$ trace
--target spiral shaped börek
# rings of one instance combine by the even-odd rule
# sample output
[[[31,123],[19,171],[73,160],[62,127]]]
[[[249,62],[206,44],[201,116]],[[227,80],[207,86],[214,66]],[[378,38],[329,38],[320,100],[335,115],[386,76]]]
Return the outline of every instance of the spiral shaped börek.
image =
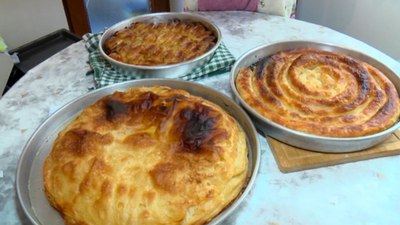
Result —
[[[258,113],[276,123],[295,130],[315,135],[333,137],[355,137],[367,135],[382,131],[394,125],[398,120],[400,112],[399,105],[399,95],[393,83],[380,71],[371,65],[343,54],[307,48],[299,48],[286,51],[281,51],[260,60],[249,67],[241,69],[236,78],[236,87],[242,99]]]

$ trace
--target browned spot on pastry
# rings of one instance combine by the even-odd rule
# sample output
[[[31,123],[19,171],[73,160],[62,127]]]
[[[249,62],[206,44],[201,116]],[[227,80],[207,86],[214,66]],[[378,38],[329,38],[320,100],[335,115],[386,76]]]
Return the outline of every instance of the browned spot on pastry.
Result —
[[[121,196],[122,196],[128,193],[128,187],[124,184],[118,184],[116,190],[118,195]]]
[[[156,195],[154,191],[149,191],[145,192],[145,197],[148,203],[151,204],[154,200]]]
[[[71,153],[82,157],[87,153],[100,150],[102,146],[98,144],[106,145],[112,143],[112,137],[108,135],[102,135],[95,132],[79,129],[72,129],[66,133],[62,139],[59,147],[62,149],[67,149]],[[65,154],[63,153],[60,152],[60,154]]]
[[[110,196],[111,196],[113,190],[113,186],[111,182],[109,180],[105,180],[102,184],[101,187],[101,191],[102,197],[106,198]]]
[[[169,192],[176,193],[178,192],[178,187],[177,181],[175,175],[177,169],[178,171],[179,167],[178,166],[170,163],[160,163],[155,166],[150,172],[150,174],[156,186],[161,188]]]
[[[129,108],[130,108],[128,104],[112,99],[110,99],[106,101],[106,119],[110,121],[115,120],[113,119],[121,115],[128,114]]]
[[[216,118],[212,117],[208,108],[202,106],[198,106],[194,108],[186,108],[181,111],[180,116],[183,122],[182,125],[183,128],[180,135],[182,139],[184,150],[190,152],[197,152],[201,148],[202,144],[210,139],[215,128],[216,122]]]
[[[74,177],[75,171],[76,173],[76,162],[70,161],[72,162],[68,162],[62,166],[62,170],[65,175],[71,179],[75,178]]]

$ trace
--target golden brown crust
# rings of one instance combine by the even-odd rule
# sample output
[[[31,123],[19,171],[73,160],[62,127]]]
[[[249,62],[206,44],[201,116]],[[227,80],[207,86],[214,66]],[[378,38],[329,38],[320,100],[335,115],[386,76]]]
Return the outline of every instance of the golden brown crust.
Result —
[[[133,88],[123,92],[116,92],[99,100],[87,108],[63,130],[59,134],[49,155],[44,162],[44,180],[45,192],[49,201],[63,216],[67,224],[202,224],[208,222],[226,207],[241,191],[247,176],[247,151],[245,134],[236,121],[218,106],[201,98],[190,95],[186,91],[159,86],[153,87]]]
[[[236,79],[236,87],[243,100],[259,113],[272,121],[295,130],[322,136],[339,137],[354,137],[368,135],[382,131],[390,127],[398,121],[400,113],[398,94],[393,84],[382,72],[368,64],[355,59],[343,54],[304,48],[279,52],[261,60],[252,66],[241,70]]]
[[[216,42],[216,38],[214,34],[202,24],[198,22],[186,22],[176,21],[168,23],[151,23],[135,22],[129,27],[116,33],[105,41],[104,45],[105,53],[115,60],[128,64],[149,66],[175,64],[193,59],[202,55],[212,48]]]

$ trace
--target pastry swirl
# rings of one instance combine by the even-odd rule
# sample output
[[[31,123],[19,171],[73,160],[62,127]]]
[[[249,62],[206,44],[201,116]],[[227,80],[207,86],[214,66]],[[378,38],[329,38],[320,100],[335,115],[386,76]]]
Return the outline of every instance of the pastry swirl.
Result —
[[[366,63],[343,54],[307,48],[301,48],[279,52],[260,60],[250,67],[241,69],[236,78],[236,87],[242,99],[257,112],[276,123],[295,130],[315,135],[333,137],[354,137],[368,135],[382,131],[392,126],[398,121],[400,112],[399,105],[399,96],[394,85],[381,71]]]
[[[104,97],[85,109],[59,133],[52,150],[44,164],[44,184],[46,196],[53,207],[59,211],[67,224],[194,224],[204,224],[217,215],[235,199],[242,189],[246,181],[248,166],[246,138],[244,132],[235,119],[215,104],[184,91],[161,86],[133,88],[123,92],[117,92]]]

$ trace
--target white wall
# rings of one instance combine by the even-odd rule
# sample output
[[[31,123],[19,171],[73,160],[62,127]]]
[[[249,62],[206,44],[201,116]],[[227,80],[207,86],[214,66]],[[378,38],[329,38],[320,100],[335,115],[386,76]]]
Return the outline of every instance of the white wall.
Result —
[[[296,17],[300,20],[306,21],[329,27],[365,42],[390,56],[400,62],[400,0],[298,0],[298,5]]]
[[[20,46],[59,29],[64,28],[68,29],[68,25],[61,0],[0,0],[0,35],[4,38],[9,50]]]

